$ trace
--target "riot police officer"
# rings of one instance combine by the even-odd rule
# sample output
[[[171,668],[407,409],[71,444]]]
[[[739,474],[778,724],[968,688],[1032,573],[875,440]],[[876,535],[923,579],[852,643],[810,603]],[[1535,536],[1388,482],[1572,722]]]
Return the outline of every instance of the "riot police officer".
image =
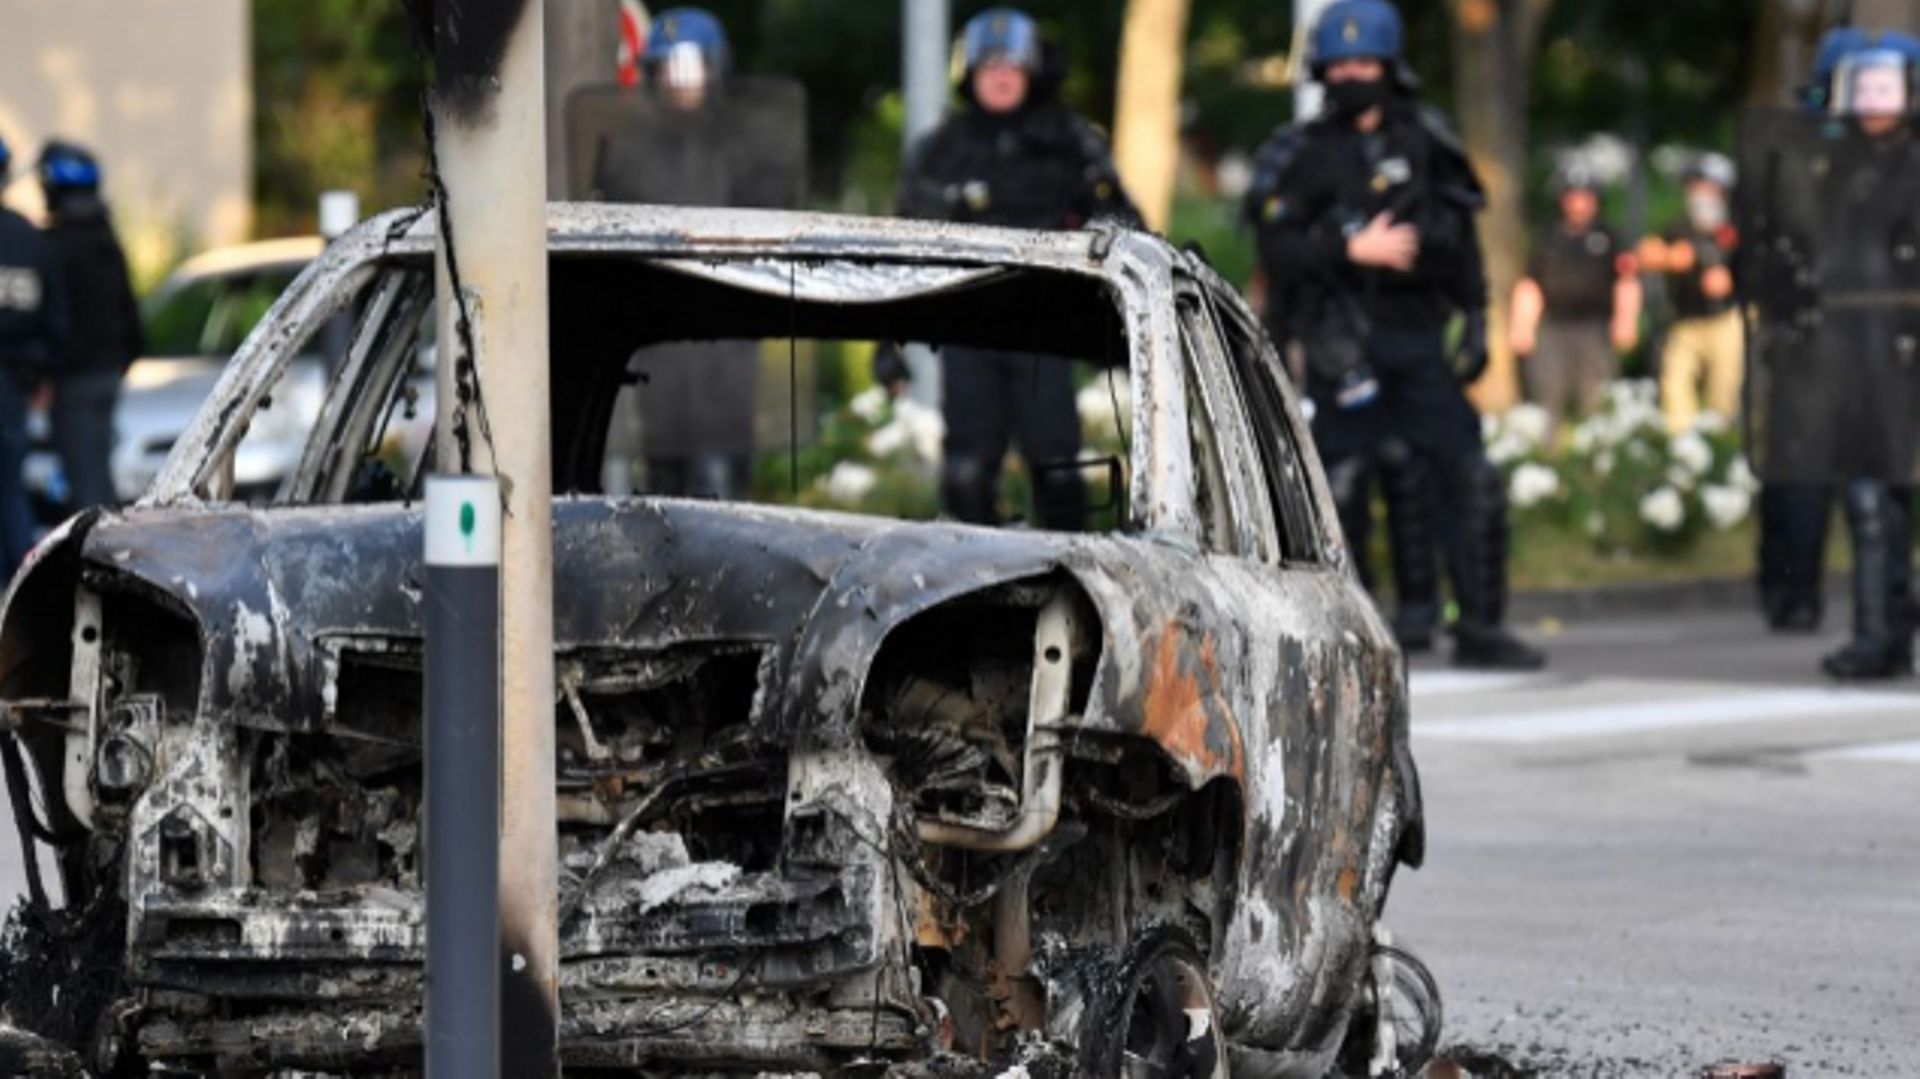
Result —
[[[63,287],[54,254],[38,231],[22,217],[0,205],[0,573],[11,574],[24,557],[33,540],[32,512],[21,473],[27,448],[26,420],[30,398],[39,384],[57,370],[65,350],[68,316]],[[0,187],[10,174],[11,153],[0,139]]]
[[[1462,389],[1485,367],[1487,286],[1472,217],[1485,198],[1463,150],[1440,116],[1412,98],[1413,79],[1402,59],[1403,28],[1397,10],[1385,0],[1339,0],[1326,10],[1311,35],[1313,74],[1325,85],[1329,110],[1319,119],[1281,129],[1261,149],[1248,205],[1270,289],[1267,309],[1278,336],[1299,341],[1307,357],[1307,391],[1315,406],[1314,430],[1356,558],[1363,557],[1368,507],[1367,477],[1390,447],[1402,443],[1430,472],[1448,573],[1459,608],[1453,658],[1457,666],[1537,669],[1545,658],[1503,628],[1509,536],[1504,479],[1482,450],[1479,418]],[[1458,354],[1449,358],[1444,341],[1448,322],[1456,312],[1466,316]]]
[[[908,150],[899,196],[899,211],[906,216],[1038,229],[1073,229],[1105,217],[1136,225],[1140,220],[1118,177],[1103,138],[1059,98],[1061,72],[1050,61],[1035,20],[1012,8],[983,11],[966,25],[962,39],[964,105]],[[942,505],[955,519],[996,524],[1000,467],[1010,441],[1015,441],[1034,475],[1037,517],[1044,527],[1075,531],[1085,526],[1086,493],[1078,470],[1040,467],[1077,461],[1082,446],[1069,365],[1034,355],[952,347],[945,350],[941,367],[946,431],[942,471]],[[889,364],[877,372],[884,382],[898,382],[905,372]]]
[[[1749,448],[1763,477],[1774,482],[1833,485],[1840,490],[1854,552],[1854,622],[1852,639],[1822,664],[1835,679],[1870,679],[1912,675],[1912,499],[1920,458],[1920,321],[1904,300],[1920,287],[1920,138],[1912,113],[1913,75],[1920,44],[1902,36],[1870,38],[1840,60],[1834,80],[1832,118],[1756,118],[1743,141],[1761,185],[1748,205],[1748,301],[1756,308],[1756,345],[1748,404]]]
[[[729,94],[730,45],[723,25],[711,13],[699,8],[674,8],[661,12],[653,21],[641,61],[646,86],[632,100],[634,124],[598,147],[591,167],[590,197],[612,201],[684,206],[746,206],[798,202],[797,178],[771,177],[741,145],[741,132]],[[646,465],[646,487],[653,494],[723,500],[743,498],[750,486],[760,363],[757,347],[751,342],[686,342],[649,347],[636,361],[638,408],[637,436]],[[620,444],[632,441],[633,433],[623,425],[614,436]]]
[[[1832,511],[1833,489],[1825,483],[1763,480],[1758,503],[1759,549],[1758,583],[1763,614],[1770,628],[1779,632],[1811,632],[1820,626],[1823,610],[1824,557]],[[1850,26],[1828,30],[1821,40],[1809,79],[1797,94],[1801,108],[1810,116],[1825,116],[1832,105],[1833,80],[1843,58],[1867,44],[1869,35]]]
[[[67,354],[54,380],[52,431],[76,508],[111,503],[116,497],[109,466],[115,404],[124,372],[144,349],[143,329],[125,258],[100,192],[101,170],[95,157],[79,145],[55,140],[44,147],[36,167],[50,216],[46,236],[56,256],[69,302],[76,314],[69,336]]]

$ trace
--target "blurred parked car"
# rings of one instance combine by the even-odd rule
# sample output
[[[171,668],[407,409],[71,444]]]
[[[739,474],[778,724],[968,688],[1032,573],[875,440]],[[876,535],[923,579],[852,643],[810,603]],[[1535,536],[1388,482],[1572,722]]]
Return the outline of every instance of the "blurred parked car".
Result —
[[[149,352],[128,370],[116,414],[112,472],[117,497],[130,502],[143,495],[173,446],[209,395],[228,361],[275,300],[325,247],[318,236],[258,242],[215,250],[186,261],[153,295],[143,308]],[[257,418],[236,451],[235,471],[236,495],[249,501],[270,496],[292,469],[323,402],[330,366],[342,351],[350,319],[342,316],[337,330],[316,335],[273,393],[271,406]],[[44,411],[29,419],[34,448],[26,464],[26,480],[40,518],[50,525],[72,511]]]

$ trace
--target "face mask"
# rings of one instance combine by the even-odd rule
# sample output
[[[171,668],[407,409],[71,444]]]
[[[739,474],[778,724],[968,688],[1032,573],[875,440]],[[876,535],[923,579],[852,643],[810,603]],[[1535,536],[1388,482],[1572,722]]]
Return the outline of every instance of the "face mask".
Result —
[[[1713,195],[1694,195],[1687,198],[1687,212],[1689,220],[1695,229],[1704,232],[1714,231],[1726,223],[1727,209],[1723,200]]]
[[[1375,107],[1386,104],[1391,99],[1392,89],[1385,80],[1367,81],[1345,81],[1328,83],[1325,88],[1328,106],[1334,116],[1348,119],[1356,117]]]

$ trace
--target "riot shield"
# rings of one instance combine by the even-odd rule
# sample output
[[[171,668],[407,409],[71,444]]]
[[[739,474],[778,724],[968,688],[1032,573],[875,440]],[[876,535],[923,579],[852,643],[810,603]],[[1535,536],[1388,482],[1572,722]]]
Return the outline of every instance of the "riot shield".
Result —
[[[598,86],[577,89],[567,101],[568,193],[576,200],[719,207],[800,208],[804,199],[807,155],[806,97],[802,85],[788,79],[739,77],[727,80],[699,109],[682,109],[651,89]],[[810,442],[815,430],[811,349],[799,360],[751,341],[666,343],[645,350],[632,361],[637,383],[621,395],[610,454],[643,457],[653,465],[712,456],[740,457],[785,444],[791,436]],[[802,388],[802,400],[789,400],[790,385]]]
[[[1742,118],[1739,285],[1748,328],[1747,423],[1749,453],[1761,477],[1772,482],[1826,484],[1860,477],[1904,485],[1920,474],[1920,227],[1920,139],[1908,125],[1889,135],[1870,137],[1849,120],[1784,111],[1756,111]]]
[[[567,193],[574,200],[654,203],[670,205],[797,208],[804,202],[807,155],[806,94],[795,80],[766,77],[734,77],[719,85],[709,101],[693,110],[679,108],[666,97],[646,88],[632,89],[611,85],[584,87],[571,94],[566,105]]]

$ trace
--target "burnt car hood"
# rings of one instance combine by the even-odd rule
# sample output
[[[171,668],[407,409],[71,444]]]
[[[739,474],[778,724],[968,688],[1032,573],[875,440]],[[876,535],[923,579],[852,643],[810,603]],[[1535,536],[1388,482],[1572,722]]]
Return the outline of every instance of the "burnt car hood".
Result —
[[[666,500],[560,500],[554,504],[555,642],[558,653],[614,648],[646,653],[715,643],[762,649],[761,682],[762,721],[777,733],[819,728],[824,720],[852,720],[868,662],[889,630],[933,605],[985,588],[1087,564],[1091,540],[957,525],[908,523],[819,512]],[[221,508],[145,509],[103,518],[85,534],[83,555],[93,572],[128,577],[169,597],[197,620],[203,644],[202,711],[242,725],[301,731],[324,725],[329,657],[357,642],[418,642],[424,579],[421,511],[417,505],[257,511]]]

